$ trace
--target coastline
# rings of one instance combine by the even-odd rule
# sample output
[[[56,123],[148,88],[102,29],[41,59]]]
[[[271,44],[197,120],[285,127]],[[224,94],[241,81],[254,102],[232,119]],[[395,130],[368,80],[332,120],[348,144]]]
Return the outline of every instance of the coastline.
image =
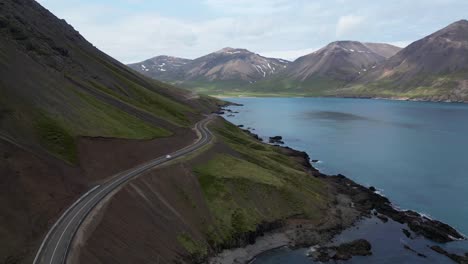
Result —
[[[386,222],[390,219],[401,224],[405,224],[415,235],[424,237],[431,241],[441,244],[459,240],[466,240],[466,237],[448,225],[411,210],[405,210],[395,207],[388,198],[382,195],[373,187],[365,187],[349,179],[343,175],[325,175],[311,165],[311,161],[307,153],[295,150],[286,146],[278,146],[301,163],[311,176],[319,178],[328,183],[334,191],[333,195],[336,195],[336,203],[330,207],[331,213],[328,220],[328,224],[321,224],[316,226],[305,219],[295,218],[287,219],[285,225],[281,228],[267,233],[259,239],[260,241],[246,247],[226,250],[210,259],[209,263],[213,264],[236,263],[251,263],[260,255],[273,250],[284,247],[295,249],[328,244],[336,236],[344,231],[354,227],[357,222],[366,218],[379,218],[382,222]],[[244,130],[253,137],[259,139],[257,135],[248,130]],[[265,240],[269,240],[270,247],[265,247]],[[229,110],[223,109],[221,111],[231,112]],[[336,211],[341,215],[337,217]]]
[[[296,94],[298,95],[290,94],[260,94],[256,95],[254,94],[249,94],[245,96],[241,95],[242,94],[237,95],[233,95],[225,94],[227,95],[219,94],[214,95],[209,95],[218,99],[241,98],[330,98],[353,99],[362,99],[377,100],[400,101],[416,102],[437,103],[462,104],[468,104],[468,101],[458,100],[434,100],[422,98],[398,97],[399,96],[393,97],[369,96],[332,96],[334,95],[328,96],[324,95],[320,96],[306,95]]]
[[[356,227],[358,223],[367,219],[375,218],[380,219],[382,223],[386,223],[390,219],[398,223],[403,224],[417,236],[421,236],[430,241],[443,244],[454,241],[462,240],[466,240],[465,236],[449,226],[436,220],[430,218],[421,213],[410,210],[406,210],[395,207],[387,198],[381,195],[372,187],[368,188],[356,183],[342,175],[337,175],[333,176],[322,174],[311,165],[309,159],[307,159],[315,177],[320,177],[326,181],[328,181],[342,189],[338,194],[339,210],[343,213],[342,217],[347,219],[347,221],[338,223],[333,220],[327,225],[318,227],[314,226],[304,227],[303,225],[311,224],[305,219],[288,219],[284,227],[267,233],[258,239],[255,243],[242,248],[237,248],[224,250],[220,253],[210,259],[208,263],[212,264],[247,263],[252,263],[260,256],[266,253],[285,247],[292,250],[302,248],[319,247],[327,245],[331,243],[335,237],[346,231]],[[369,195],[373,198],[370,199],[371,203],[366,202],[367,198],[362,200],[362,195]],[[288,147],[281,147],[297,153],[306,153],[292,149]],[[359,208],[356,212],[348,207],[349,203],[355,208]],[[419,229],[421,223],[430,223],[422,229]],[[350,193],[354,193],[354,198],[350,197]],[[351,190],[349,192],[343,191],[343,189]],[[298,236],[297,232],[304,232]],[[389,211],[385,213],[381,213],[381,211]]]

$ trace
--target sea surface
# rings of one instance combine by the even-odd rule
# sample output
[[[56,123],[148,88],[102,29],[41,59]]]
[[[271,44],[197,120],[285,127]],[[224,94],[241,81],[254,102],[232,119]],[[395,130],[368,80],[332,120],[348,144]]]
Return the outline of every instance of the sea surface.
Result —
[[[266,139],[270,136],[281,135],[287,146],[305,151],[313,158],[321,161],[313,165],[327,175],[342,174],[365,186],[374,186],[397,206],[403,209],[411,209],[447,223],[464,234],[468,234],[468,104],[393,101],[387,100],[320,98],[228,98],[228,100],[245,106],[230,106],[231,110],[240,112],[232,114],[226,113],[225,118],[236,124],[251,128],[253,132]],[[295,250],[281,249],[263,255],[253,263],[313,263],[303,256],[305,250]],[[415,262],[391,250],[384,250],[375,257],[376,261],[367,259],[367,263],[381,263],[382,259],[411,263]],[[395,225],[389,224],[377,232],[375,228],[366,234],[371,237],[387,237],[378,232],[394,233]],[[457,242],[444,246],[457,252],[468,251],[468,242]],[[339,239],[348,240],[363,233],[356,230],[345,234]],[[439,258],[433,257],[420,263],[452,263]],[[399,232],[397,242],[406,243]],[[361,230],[368,230],[367,224],[363,221]],[[376,246],[385,248],[385,243]],[[394,259],[395,254],[402,259]],[[275,260],[288,259],[282,262]]]

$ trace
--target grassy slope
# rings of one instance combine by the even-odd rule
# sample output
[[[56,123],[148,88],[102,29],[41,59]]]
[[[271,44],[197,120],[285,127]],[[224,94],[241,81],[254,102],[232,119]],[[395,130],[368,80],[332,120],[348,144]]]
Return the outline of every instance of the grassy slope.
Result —
[[[309,96],[320,96],[327,95],[327,91],[336,89],[343,86],[343,82],[321,77],[315,77],[303,82],[294,80],[286,77],[278,76],[277,77],[259,81],[256,83],[250,84],[230,82],[199,82],[183,83],[184,86],[197,92],[204,94],[218,96],[247,96],[272,97]]]
[[[312,220],[319,220],[324,216],[325,208],[328,199],[326,195],[326,188],[323,183],[307,174],[299,163],[283,153],[279,148],[261,143],[257,141],[232,124],[225,122],[218,122],[210,128],[215,132],[218,143],[229,147],[224,151],[218,152],[209,160],[195,166],[194,171],[198,178],[213,219],[213,224],[205,227],[205,232],[209,245],[217,249],[221,244],[225,247],[238,246],[243,233],[254,231],[260,223],[272,222],[299,215]],[[207,252],[206,247],[201,243],[189,243],[187,238],[183,238],[180,243],[193,255],[202,255]]]
[[[331,92],[332,95],[355,96],[382,97],[401,97],[413,99],[448,98],[453,95],[453,90],[459,85],[458,80],[462,80],[466,77],[466,73],[454,73],[452,74],[442,74],[436,75],[424,74],[420,74],[411,79],[412,80],[402,82],[396,78],[388,78],[367,84],[354,84],[349,87]],[[468,99],[463,97],[458,99],[464,100]]]
[[[2,7],[0,17],[0,111],[0,130],[27,145],[39,145],[56,156],[70,163],[76,163],[75,139],[80,136],[93,136],[138,139],[144,139],[171,136],[175,127],[190,127],[202,111],[209,111],[216,102],[204,98],[200,100],[185,100],[190,96],[189,92],[143,77],[95,48],[78,34],[74,29],[45,10],[32,0],[6,1]],[[152,116],[161,122],[150,122],[118,106],[118,104],[125,104],[136,110]],[[113,104],[95,95],[99,92],[117,103]]]

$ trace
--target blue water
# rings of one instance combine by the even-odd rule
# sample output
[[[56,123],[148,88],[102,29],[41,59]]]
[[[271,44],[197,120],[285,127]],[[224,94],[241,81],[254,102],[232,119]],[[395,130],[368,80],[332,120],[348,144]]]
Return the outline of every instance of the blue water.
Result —
[[[352,99],[318,98],[228,98],[233,102],[245,104],[241,107],[234,106],[230,109],[241,112],[232,117],[225,117],[230,121],[236,124],[254,128],[254,132],[265,138],[269,136],[282,135],[287,146],[306,151],[313,158],[321,161],[314,166],[327,174],[343,174],[364,185],[377,187],[398,206],[402,208],[415,210],[447,223],[468,235],[468,104],[458,104]]]

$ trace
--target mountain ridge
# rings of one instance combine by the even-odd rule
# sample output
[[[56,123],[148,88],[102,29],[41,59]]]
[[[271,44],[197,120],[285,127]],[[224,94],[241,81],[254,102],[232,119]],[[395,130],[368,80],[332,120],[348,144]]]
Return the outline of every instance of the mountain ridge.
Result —
[[[371,72],[348,85],[350,87],[338,91],[336,95],[344,95],[394,97],[401,97],[411,99],[438,101],[468,101],[467,77],[468,69],[468,20],[459,20],[411,44]]]
[[[356,78],[360,70],[367,70],[359,66],[372,66],[383,60],[389,55],[400,49],[389,44],[369,43],[369,47],[362,43],[355,41],[336,41],[313,53],[303,56],[292,62],[283,59],[267,58],[247,50],[227,47],[201,57],[189,61],[184,65],[168,72],[152,71],[148,69],[152,66],[146,61],[129,65],[133,69],[154,78],[175,83],[198,91],[210,93],[217,92],[227,92],[249,90],[246,86],[254,86],[258,82],[264,82],[269,83],[270,78],[277,82],[274,77],[285,78],[292,78],[294,82],[300,83],[308,80],[311,75],[315,75],[316,79],[327,79],[326,74],[317,69],[327,63],[319,62],[301,62],[322,52],[341,49],[357,59],[354,64],[351,59],[346,62],[353,67],[353,72],[348,72],[344,74],[339,72],[334,75],[340,75],[335,81],[342,82]],[[334,77],[333,70],[340,71],[348,66],[339,68],[336,64],[340,63],[338,58],[336,63],[331,62],[329,73]],[[291,67],[296,69],[296,73],[292,73]],[[314,66],[310,64],[320,64]],[[311,67],[315,69],[305,69]]]
[[[286,67],[289,61],[275,58],[268,58],[252,52],[246,49],[242,49],[227,47],[192,60],[188,60],[176,58],[176,61],[184,60],[184,64],[176,68],[171,66],[166,70],[154,69],[148,60],[139,63],[129,64],[131,68],[141,73],[153,78],[171,82],[189,88],[196,88],[205,85],[217,87],[225,86],[229,89],[234,87],[238,87],[252,83],[272,75]]]

